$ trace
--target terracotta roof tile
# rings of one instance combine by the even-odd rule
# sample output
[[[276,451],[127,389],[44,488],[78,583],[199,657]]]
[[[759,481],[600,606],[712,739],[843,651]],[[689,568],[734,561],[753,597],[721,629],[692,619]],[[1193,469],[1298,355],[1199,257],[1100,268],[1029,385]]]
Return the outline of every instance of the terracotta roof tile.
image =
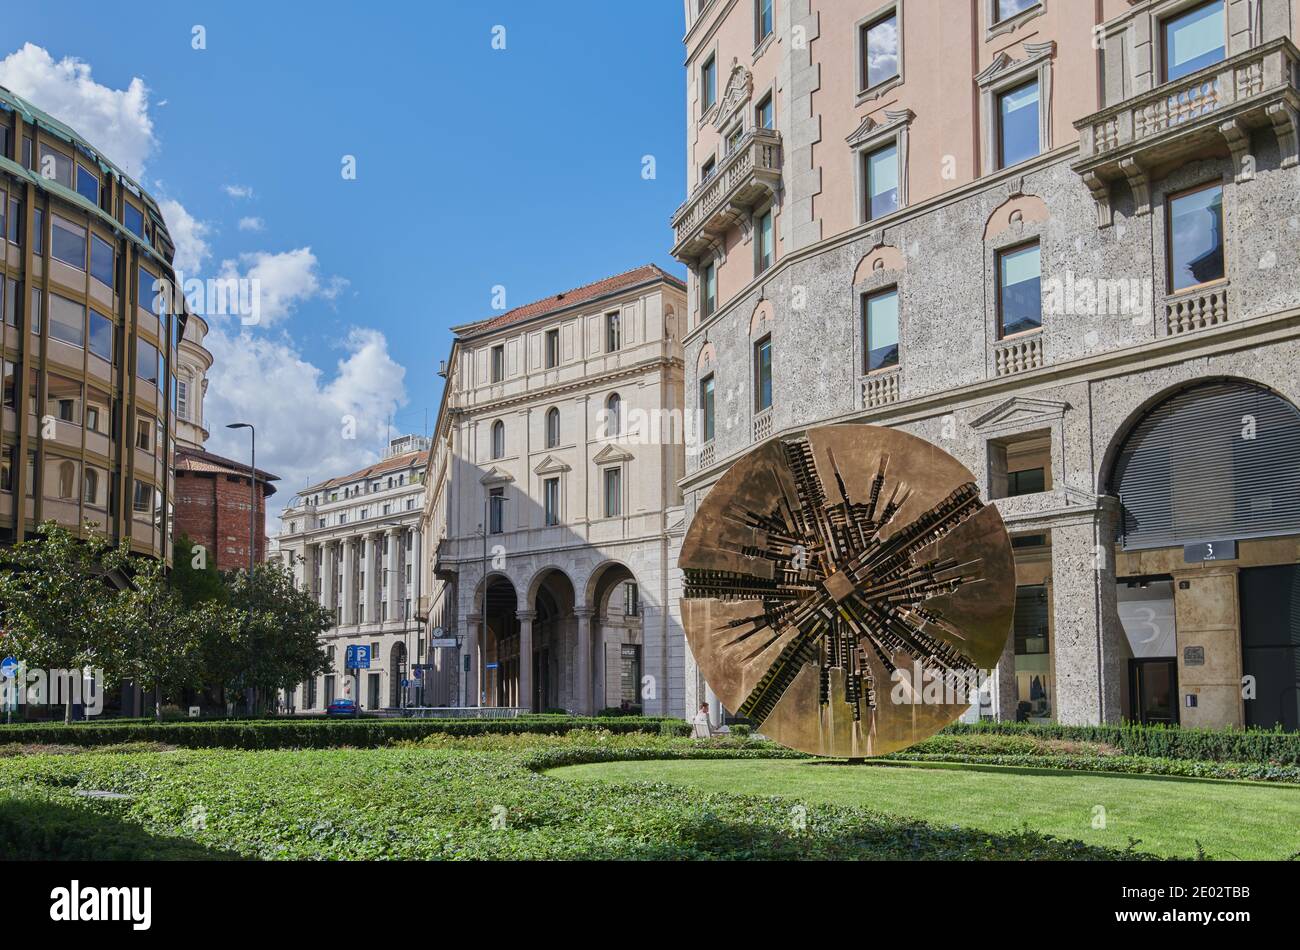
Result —
[[[428,450],[418,450],[384,459],[346,475],[329,479],[304,489],[302,493],[331,488],[377,476],[409,466],[427,456]]]
[[[595,282],[532,302],[485,320],[455,328],[460,336],[471,336],[493,331],[578,304],[605,296],[623,289],[658,279],[666,280],[684,288],[683,281],[652,264],[648,264]]]

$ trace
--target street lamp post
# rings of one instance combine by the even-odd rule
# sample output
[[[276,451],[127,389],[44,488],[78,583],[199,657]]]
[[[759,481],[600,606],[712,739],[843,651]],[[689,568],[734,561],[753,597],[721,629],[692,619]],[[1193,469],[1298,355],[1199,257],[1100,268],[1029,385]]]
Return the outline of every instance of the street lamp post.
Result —
[[[255,428],[251,423],[237,422],[226,425],[230,429],[248,429],[250,433],[250,508],[249,531],[248,572],[248,623],[250,634],[252,629],[253,609],[253,595],[256,533],[255,524],[257,505],[256,471],[255,464]],[[246,691],[246,708],[249,713],[253,713],[253,699],[251,689]]]

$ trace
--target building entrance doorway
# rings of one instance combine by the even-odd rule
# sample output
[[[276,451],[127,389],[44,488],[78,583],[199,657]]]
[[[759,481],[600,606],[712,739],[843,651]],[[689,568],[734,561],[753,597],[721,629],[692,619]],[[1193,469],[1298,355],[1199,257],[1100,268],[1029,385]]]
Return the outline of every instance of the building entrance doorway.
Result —
[[[1253,679],[1255,697],[1245,702],[1245,725],[1269,728],[1279,725],[1288,730],[1300,730],[1300,565],[1289,564],[1245,569],[1240,572],[1240,589],[1243,673]]]
[[[1179,708],[1177,702],[1177,658],[1130,659],[1130,694],[1132,698],[1133,719],[1145,724],[1174,725],[1178,723]]]

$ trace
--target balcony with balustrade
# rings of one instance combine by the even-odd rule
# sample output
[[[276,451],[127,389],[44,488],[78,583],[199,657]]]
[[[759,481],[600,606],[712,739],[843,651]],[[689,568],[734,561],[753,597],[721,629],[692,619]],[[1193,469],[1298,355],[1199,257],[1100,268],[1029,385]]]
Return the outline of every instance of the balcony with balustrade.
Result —
[[[1300,159],[1297,150],[1297,127],[1300,123],[1300,53],[1288,38],[1278,38],[1111,106],[1074,123],[1080,134],[1080,154],[1072,166],[1088,186],[1097,202],[1100,226],[1108,226],[1112,220],[1110,193],[1113,182],[1126,179],[1133,192],[1138,215],[1150,211],[1149,182],[1184,160],[1214,151],[1227,151],[1234,157],[1239,182],[1254,175],[1253,163],[1247,161],[1253,130],[1272,125],[1280,145],[1283,167],[1294,167]]]
[[[775,130],[756,127],[743,137],[714,173],[695,188],[688,199],[673,215],[672,223],[675,233],[674,258],[691,265],[711,249],[720,244],[724,234],[758,206],[775,195],[781,177],[782,161],[781,134]]]

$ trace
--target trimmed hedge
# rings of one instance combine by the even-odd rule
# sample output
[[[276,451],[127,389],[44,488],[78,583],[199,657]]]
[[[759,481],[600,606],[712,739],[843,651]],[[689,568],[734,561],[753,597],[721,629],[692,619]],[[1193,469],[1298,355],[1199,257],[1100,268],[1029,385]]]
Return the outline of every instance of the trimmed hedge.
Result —
[[[686,726],[679,720],[652,718],[599,719],[542,715],[497,720],[463,719],[232,720],[218,721],[97,723],[63,725],[17,725],[0,728],[0,743],[45,744],[95,746],[137,742],[158,742],[186,748],[268,749],[353,747],[373,748],[434,735],[470,736],[496,734],[530,734],[559,735],[575,730],[600,730],[621,734],[661,734],[665,727]]]
[[[984,733],[1109,744],[1127,755],[1155,758],[1209,761],[1271,763],[1300,766],[1300,733],[1277,730],[1198,729],[1169,726],[1126,723],[1115,725],[1075,726],[1052,724],[1026,724],[1006,722],[982,722],[977,724],[956,723],[944,729],[945,733],[956,735]]]

